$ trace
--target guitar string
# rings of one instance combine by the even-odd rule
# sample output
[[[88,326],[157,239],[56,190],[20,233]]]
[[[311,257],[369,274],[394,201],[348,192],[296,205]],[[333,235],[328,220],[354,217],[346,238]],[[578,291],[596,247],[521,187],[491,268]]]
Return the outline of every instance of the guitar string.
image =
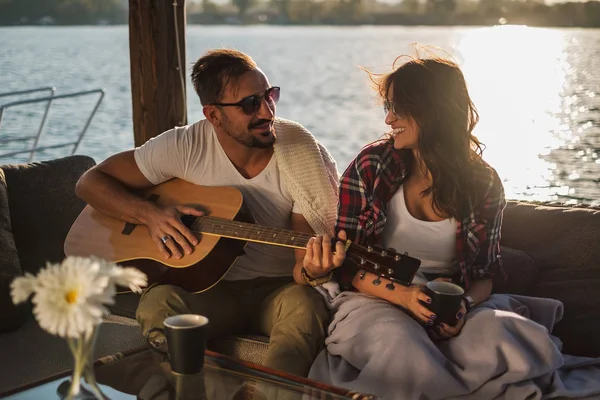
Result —
[[[196,219],[196,221],[192,226],[193,228],[205,231],[205,233],[217,233],[221,232],[230,235],[242,236],[245,238],[268,241],[269,240],[273,243],[284,243],[289,244],[300,241],[304,248],[310,238],[315,236],[311,234],[285,230],[278,228],[259,226],[251,223],[235,221],[217,217],[204,216]],[[397,253],[388,251],[387,256],[371,252],[362,246],[353,243],[354,248],[362,250],[361,252],[370,255],[376,254],[383,257],[395,257]],[[205,221],[209,222],[206,225]],[[283,240],[286,242],[279,242]]]
[[[198,217],[192,225],[192,229],[207,233],[221,234],[246,239],[260,240],[267,242],[278,244],[286,244],[295,245],[300,241],[300,247],[305,247],[309,239],[315,235],[276,228],[261,226],[251,223],[235,221],[217,217],[204,216]],[[348,254],[347,256],[354,261],[358,262],[363,259],[372,264],[377,264],[373,261],[367,258],[378,253],[370,252],[362,246],[353,244],[368,254],[360,256]],[[387,276],[394,279],[391,275],[367,267],[366,269],[383,277]],[[394,257],[397,253],[392,253],[381,257]],[[362,265],[363,269],[366,266]]]
[[[231,222],[228,220],[224,221],[218,220],[217,224],[212,223],[206,224],[202,223],[196,224],[196,228],[199,226],[204,233],[220,233],[225,236],[242,237],[248,239],[261,240],[267,242],[281,244],[289,244],[300,245],[300,247],[305,247],[308,241],[313,235],[304,233],[295,232],[287,233],[290,231],[281,230],[277,228],[272,228],[257,230],[258,229],[254,224]],[[364,252],[369,252],[365,248]],[[359,248],[362,246],[354,245]]]
[[[222,225],[210,224],[212,225],[202,225],[202,230],[206,233],[220,233],[243,237],[243,238],[250,239],[260,240],[277,243],[301,244],[302,246],[306,246],[311,236],[301,236],[288,234],[284,232],[274,231],[267,231],[263,230],[259,231],[237,226],[231,227],[232,226],[227,227]]]
[[[315,235],[308,233],[291,231],[283,229],[261,226],[247,222],[242,222],[216,217],[205,216],[198,217],[192,227],[193,229],[197,229],[206,233],[219,233],[219,230],[226,231],[230,234],[237,233],[246,237],[257,239],[262,238],[266,240],[270,238],[266,234],[272,237],[285,239],[289,241],[293,241],[302,240],[306,242]],[[365,247],[355,244],[352,245],[359,248],[367,253],[371,254],[374,252],[369,252]],[[397,253],[388,251],[387,257],[394,257]],[[214,229],[210,232],[208,232],[208,229]],[[203,222],[208,220],[208,224]]]
[[[374,252],[363,258],[365,261],[373,266],[360,263],[363,257],[349,253],[348,252],[347,257],[357,263],[362,268],[381,277],[387,277],[393,280],[396,279],[393,273],[391,274],[387,273],[388,269],[387,268],[379,270],[374,268],[374,266],[379,263],[369,259],[369,256],[377,255]],[[211,223],[210,228],[217,228],[217,231],[222,234],[227,235],[226,229],[223,227],[226,225],[233,225],[226,227],[234,230],[235,236],[241,236],[243,235],[239,232],[244,230],[244,227],[234,221],[231,224],[227,223],[220,223],[223,221],[219,221],[218,227]],[[251,231],[255,229],[256,225],[248,224],[248,227],[247,231]],[[203,226],[203,230],[206,234],[209,227]],[[304,239],[308,240],[312,235],[305,235]],[[271,231],[279,232],[278,228],[275,228]],[[285,232],[281,232],[284,237],[287,233]],[[279,241],[275,242],[271,243],[280,243]],[[231,222],[228,219],[227,222]],[[251,235],[247,235],[246,238]]]
[[[277,228],[258,226],[250,223],[234,221],[213,217],[199,217],[192,226],[192,229],[196,229],[208,233],[217,233],[220,231],[231,234],[238,234],[247,238],[269,240],[276,243],[284,239],[286,243],[302,241],[304,246],[313,235],[306,233],[288,231]],[[212,231],[208,232],[209,228]]]

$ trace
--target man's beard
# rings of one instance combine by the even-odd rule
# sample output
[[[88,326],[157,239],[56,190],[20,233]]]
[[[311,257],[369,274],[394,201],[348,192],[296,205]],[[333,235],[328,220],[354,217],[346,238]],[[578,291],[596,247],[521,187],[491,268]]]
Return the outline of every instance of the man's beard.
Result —
[[[264,149],[271,148],[276,140],[275,136],[272,136],[268,142],[264,142],[253,136],[248,133],[241,135],[237,136],[231,135],[233,134],[228,133],[233,139],[237,141],[241,144],[246,146],[250,148],[257,148]]]
[[[239,143],[247,147],[252,148],[266,149],[271,148],[274,144],[276,138],[274,134],[271,136],[271,140],[267,142],[262,141],[250,134],[249,130],[254,126],[259,126],[264,123],[269,121],[262,120],[250,125],[246,131],[241,133],[235,133],[230,124],[229,121],[223,121],[223,129],[225,132],[227,134]]]

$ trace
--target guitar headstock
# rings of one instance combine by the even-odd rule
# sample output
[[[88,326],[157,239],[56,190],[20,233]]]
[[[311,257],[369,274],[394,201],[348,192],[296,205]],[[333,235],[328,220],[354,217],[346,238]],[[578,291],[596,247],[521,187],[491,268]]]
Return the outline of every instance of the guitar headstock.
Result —
[[[361,246],[352,242],[346,250],[346,258],[351,260],[361,269],[405,286],[409,286],[421,264],[420,260],[405,254],[399,254],[393,249],[386,249],[376,246]]]

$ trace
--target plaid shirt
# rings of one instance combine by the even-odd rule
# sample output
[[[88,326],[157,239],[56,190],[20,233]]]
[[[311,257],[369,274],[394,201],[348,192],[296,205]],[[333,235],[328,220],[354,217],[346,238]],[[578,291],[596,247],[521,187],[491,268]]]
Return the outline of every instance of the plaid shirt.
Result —
[[[341,179],[336,232],[342,229],[346,231],[350,240],[362,244],[380,244],[386,221],[386,208],[392,197],[408,177],[407,158],[409,150],[396,150],[393,146],[393,141],[387,140],[377,142],[365,147],[347,168]],[[495,170],[483,162],[480,167],[474,167],[474,178],[478,187],[485,189],[481,204],[475,207],[469,202],[469,212],[457,220],[456,239],[456,257],[461,273],[461,285],[467,289],[471,281],[491,278],[496,274],[501,282],[507,278],[501,266],[500,247],[500,239],[503,211],[506,204],[503,186]],[[358,268],[350,263],[346,263],[336,270],[336,277],[343,288],[348,289]]]

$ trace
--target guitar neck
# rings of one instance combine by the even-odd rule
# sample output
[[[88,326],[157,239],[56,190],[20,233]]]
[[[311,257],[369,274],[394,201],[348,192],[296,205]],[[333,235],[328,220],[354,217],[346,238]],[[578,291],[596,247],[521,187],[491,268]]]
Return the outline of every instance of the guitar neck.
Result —
[[[193,231],[200,232],[204,234],[235,239],[258,243],[301,249],[305,249],[309,240],[313,235],[309,233],[305,233],[282,229],[262,226],[244,222],[234,221],[216,217],[204,216],[196,219],[192,227]]]
[[[204,216],[197,218],[191,226],[191,230],[205,234],[252,242],[299,249],[305,249],[308,242],[313,234],[257,225],[250,223],[234,221],[216,217]],[[386,250],[369,246],[365,247],[353,243],[347,242],[346,249],[346,258],[353,261],[359,268],[375,274],[379,277],[383,277],[406,286],[410,284],[422,261],[404,254],[400,255],[390,249]],[[335,240],[332,240],[332,248],[335,249]],[[378,285],[381,281],[379,280],[374,284]]]

